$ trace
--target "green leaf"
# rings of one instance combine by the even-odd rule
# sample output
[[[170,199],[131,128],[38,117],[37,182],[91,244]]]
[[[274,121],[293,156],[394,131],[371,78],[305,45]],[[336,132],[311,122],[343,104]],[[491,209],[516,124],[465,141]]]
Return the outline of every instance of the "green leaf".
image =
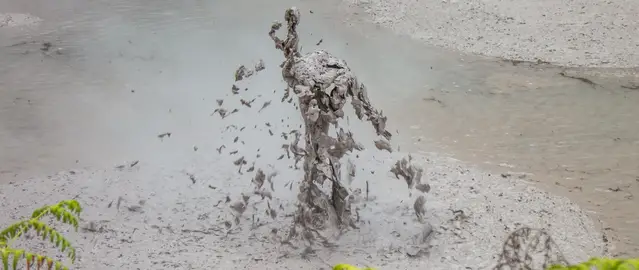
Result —
[[[76,256],[76,252],[75,248],[70,247],[70,253],[71,253],[69,257],[71,258],[73,264],[74,263],[75,263]]]
[[[0,232],[0,242],[4,242],[6,247],[6,245],[10,240],[18,235],[18,233],[27,229],[28,229],[28,223],[25,221],[20,221],[10,225]]]
[[[45,225],[40,221],[36,219],[32,219],[28,221],[28,222],[30,226],[28,227],[32,228],[39,234],[41,233],[42,229]]]
[[[74,200],[65,200],[64,203],[66,207],[77,215],[79,215],[82,211],[81,205],[80,205],[78,201]]]
[[[61,252],[63,252],[71,245],[66,241],[67,240],[62,238],[60,242],[60,247],[59,247]]]
[[[39,270],[40,268],[43,264],[45,260],[45,257],[44,256],[39,254],[34,254],[36,255],[36,259],[38,268]]]
[[[0,250],[2,258],[3,269],[9,269],[9,255],[10,253],[8,249],[4,248]]]
[[[48,230],[46,226],[46,225],[42,228],[41,232],[42,240],[45,241],[46,241],[48,234]]]
[[[33,263],[34,261],[34,254],[32,253],[27,252],[25,256],[28,263]]]
[[[50,242],[55,244],[55,237],[57,232],[53,229],[51,229],[51,231],[49,233],[49,240]]]
[[[46,205],[42,207],[37,209],[32,212],[32,219],[39,219],[42,215],[43,217],[44,212],[46,212],[48,210],[49,206]]]
[[[33,211],[30,219],[17,222],[0,231],[0,253],[4,269],[2,270],[8,270],[9,262],[9,257],[13,255],[12,264],[12,269],[16,270],[21,259],[26,258],[27,264],[40,270],[46,262],[46,268],[58,270],[67,269],[62,263],[44,255],[30,253],[23,250],[15,250],[10,248],[12,241],[19,237],[30,229],[35,230],[37,235],[50,242],[56,246],[61,252],[66,253],[74,264],[76,257],[76,251],[65,237],[55,229],[51,227],[41,220],[43,216],[50,215],[57,220],[74,227],[77,232],[79,225],[79,215],[82,211],[80,204],[74,200],[64,200],[52,205],[45,205]]]
[[[23,257],[24,251],[22,250],[15,250],[13,253],[13,262],[12,269],[15,270],[17,269],[18,264],[19,260]]]
[[[48,270],[53,270],[52,268],[54,263],[53,259],[48,257],[46,257],[47,267]]]

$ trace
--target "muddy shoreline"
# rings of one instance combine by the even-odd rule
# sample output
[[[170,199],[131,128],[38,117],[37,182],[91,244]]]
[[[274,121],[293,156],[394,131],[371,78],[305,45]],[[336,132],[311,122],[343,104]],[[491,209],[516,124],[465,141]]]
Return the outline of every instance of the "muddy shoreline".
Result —
[[[397,0],[392,1],[370,0],[348,0],[343,3],[360,8],[370,15],[372,21],[403,35],[407,35],[430,44],[441,47],[488,56],[521,61],[542,62],[571,67],[594,67],[635,68],[639,66],[639,38],[635,33],[639,25],[633,17],[639,10],[639,5],[636,1],[620,0],[601,2],[594,2],[585,0],[555,1],[475,1],[435,0],[419,1]]]
[[[634,128],[634,105],[639,99],[635,88],[637,83],[636,74],[624,74],[621,69],[610,73],[606,69],[566,68],[523,63],[507,71],[502,68],[510,69],[514,66],[507,61],[497,65],[487,66],[475,84],[464,83],[436,85],[414,97],[405,111],[431,116],[420,121],[406,121],[404,125],[415,127],[411,132],[414,147],[428,151],[437,150],[474,164],[495,174],[501,174],[509,178],[523,177],[523,181],[529,182],[545,190],[552,190],[556,194],[567,197],[583,206],[593,219],[602,221],[600,227],[606,234],[605,241],[612,243],[611,254],[618,256],[631,256],[637,252],[639,240],[634,232],[639,217],[632,209],[637,200],[635,195],[639,193],[635,155],[639,139]],[[473,90],[466,91],[452,91],[457,88]]]

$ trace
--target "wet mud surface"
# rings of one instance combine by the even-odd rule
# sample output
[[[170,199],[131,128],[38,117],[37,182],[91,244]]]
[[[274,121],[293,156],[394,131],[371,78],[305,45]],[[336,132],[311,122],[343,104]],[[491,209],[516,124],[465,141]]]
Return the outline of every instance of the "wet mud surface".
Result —
[[[407,109],[417,114],[428,115],[421,120],[405,122],[410,128],[416,146],[427,144],[464,160],[472,161],[506,178],[519,178],[568,197],[586,207],[593,217],[601,218],[603,230],[611,234],[609,241],[618,242],[616,252],[629,255],[637,253],[639,239],[634,231],[639,218],[632,206],[637,204],[636,196],[639,192],[639,176],[637,154],[639,150],[639,138],[635,129],[637,125],[635,104],[639,101],[638,91],[627,88],[637,80],[633,77],[592,76],[593,72],[545,67],[534,70],[519,68],[505,72],[502,67],[496,67],[475,77],[476,83],[459,82],[446,84],[429,84],[420,98],[414,98],[411,106]]]

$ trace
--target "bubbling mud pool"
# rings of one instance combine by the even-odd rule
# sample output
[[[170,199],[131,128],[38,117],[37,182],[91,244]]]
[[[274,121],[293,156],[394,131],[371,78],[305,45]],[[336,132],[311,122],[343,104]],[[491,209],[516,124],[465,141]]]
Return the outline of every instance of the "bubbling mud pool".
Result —
[[[211,126],[210,113],[221,91],[228,91],[228,74],[239,63],[248,63],[264,56],[265,63],[279,63],[281,56],[273,52],[272,44],[264,41],[264,25],[281,16],[281,10],[296,1],[282,1],[282,7],[255,6],[269,15],[253,12],[244,20],[238,20],[232,12],[247,3],[201,4],[195,8],[168,2],[151,6],[142,2],[96,2],[80,4],[70,1],[62,5],[24,5],[13,2],[8,4],[18,12],[32,13],[43,19],[39,29],[3,29],[0,54],[11,64],[0,67],[0,84],[4,97],[0,103],[2,125],[0,161],[3,180],[26,174],[44,174],[72,167],[109,167],[133,159],[174,167],[187,166],[191,155],[205,153],[219,147],[212,138],[219,138],[218,129]],[[591,78],[597,85],[559,75],[561,70],[536,66],[517,65],[430,48],[365,24],[357,24],[358,18],[319,12],[324,7],[306,3],[308,26],[301,35],[307,48],[319,45],[348,62],[361,80],[374,87],[368,94],[403,133],[413,137],[400,146],[405,150],[440,151],[467,161],[482,164],[507,178],[526,174],[521,181],[533,181],[579,202],[592,211],[592,217],[602,217],[611,241],[618,242],[617,250],[630,252],[637,242],[632,231],[637,217],[630,211],[637,189],[635,180],[637,144],[634,116],[637,96],[630,82]],[[276,82],[258,79],[253,85],[272,90],[282,86]],[[281,74],[267,69],[264,76],[274,78]],[[43,51],[45,42],[50,42],[51,50]],[[157,134],[173,134],[160,140]],[[236,32],[224,30],[231,27],[241,29]]]

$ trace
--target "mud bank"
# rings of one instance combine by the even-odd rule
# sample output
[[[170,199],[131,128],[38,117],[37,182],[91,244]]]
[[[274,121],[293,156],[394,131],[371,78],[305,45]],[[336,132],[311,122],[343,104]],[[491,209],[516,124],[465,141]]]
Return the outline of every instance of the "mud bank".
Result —
[[[234,223],[230,203],[240,199],[239,193],[251,191],[250,175],[238,176],[226,155],[211,155],[213,159],[191,159],[192,167],[183,170],[156,167],[143,161],[114,169],[87,171],[67,171],[42,179],[18,179],[0,188],[1,207],[7,214],[0,218],[1,226],[28,214],[35,206],[75,197],[85,208],[79,233],[67,232],[78,249],[78,259],[74,269],[227,269],[232,266],[244,269],[260,266],[264,269],[316,269],[341,262],[375,266],[384,269],[419,267],[438,269],[490,268],[496,264],[503,243],[509,233],[522,226],[528,226],[548,229],[564,256],[572,262],[603,254],[604,250],[599,233],[594,229],[593,224],[579,208],[565,199],[555,197],[515,180],[499,179],[450,160],[435,157],[414,156],[414,161],[427,169],[424,176],[433,187],[427,198],[425,220],[429,222],[433,231],[424,239],[424,232],[429,226],[417,221],[406,185],[386,170],[402,153],[382,155],[364,150],[356,163],[360,171],[349,188],[364,190],[367,182],[372,183],[367,201],[363,191],[353,205],[358,211],[357,229],[350,230],[340,238],[333,249],[297,250],[281,243],[283,235],[291,224],[290,216],[295,210],[295,191],[298,185],[286,186],[290,180],[302,177],[301,171],[279,169],[272,200],[253,197],[239,224]],[[25,247],[36,250],[48,250],[45,243],[32,238]],[[267,201],[278,210],[274,219],[262,210]],[[284,159],[278,168],[292,161]]]
[[[618,67],[626,68],[639,66],[639,38],[636,34],[639,24],[633,17],[639,12],[639,2],[627,0],[601,1],[578,0],[560,1],[547,0],[543,1],[497,0],[486,1],[428,0],[424,1],[404,0],[346,0],[347,4],[364,8],[374,22],[390,28],[399,33],[411,36],[437,46],[488,56],[516,60],[539,62],[548,62],[563,66]]]

